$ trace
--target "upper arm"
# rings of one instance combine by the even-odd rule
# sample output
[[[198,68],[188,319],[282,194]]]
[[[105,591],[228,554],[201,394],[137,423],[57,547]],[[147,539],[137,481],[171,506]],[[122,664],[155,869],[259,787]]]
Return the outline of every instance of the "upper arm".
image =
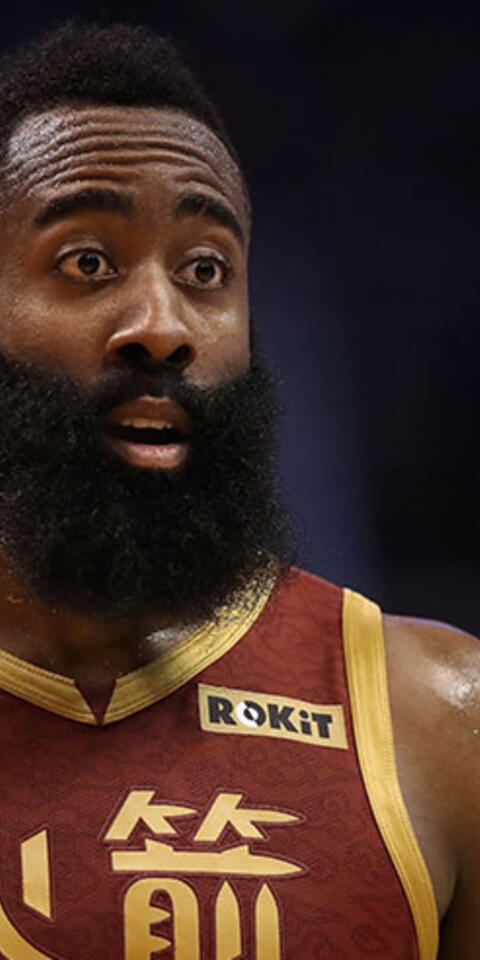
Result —
[[[385,638],[396,755],[400,783],[407,808],[434,885],[439,912],[444,919],[439,957],[445,960],[478,960],[480,951],[480,643],[469,635],[445,625],[394,617],[385,617]]]

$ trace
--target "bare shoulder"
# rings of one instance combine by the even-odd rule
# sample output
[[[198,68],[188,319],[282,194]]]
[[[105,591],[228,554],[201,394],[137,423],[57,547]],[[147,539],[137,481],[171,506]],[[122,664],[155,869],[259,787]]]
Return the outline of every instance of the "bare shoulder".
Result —
[[[416,714],[419,710],[426,721],[430,715],[433,721],[441,714],[455,725],[454,731],[449,724],[442,734],[448,739],[451,733],[455,738],[466,736],[469,743],[479,749],[480,739],[478,743],[473,739],[480,736],[480,730],[475,721],[480,722],[480,641],[470,634],[449,625],[432,621],[384,615],[384,630],[391,696],[400,703],[407,696],[410,709]]]
[[[480,916],[477,909],[480,896],[480,642],[470,634],[446,624],[403,617],[384,616],[384,631],[395,746],[400,783],[413,825],[433,881],[440,915],[444,918],[440,956],[445,960],[455,957],[469,960],[480,956]]]
[[[451,769],[445,771],[445,777],[451,776],[466,763],[472,764],[472,757],[480,757],[480,642],[470,634],[451,626],[436,622],[386,615],[384,619],[384,630],[392,711],[402,730],[408,729],[411,737],[417,737],[431,748],[435,745],[435,755],[444,757],[451,751]]]

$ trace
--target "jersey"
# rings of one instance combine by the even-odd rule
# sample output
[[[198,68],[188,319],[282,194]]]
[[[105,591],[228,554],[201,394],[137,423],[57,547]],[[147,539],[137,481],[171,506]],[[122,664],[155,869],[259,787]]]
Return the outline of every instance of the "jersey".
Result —
[[[375,604],[306,573],[294,570],[240,612],[233,610],[169,648],[154,662],[106,686],[88,689],[1,651],[0,657],[0,956],[9,960],[285,960],[415,960],[433,960],[437,951],[437,920],[431,882],[404,805],[395,770],[380,613]]]

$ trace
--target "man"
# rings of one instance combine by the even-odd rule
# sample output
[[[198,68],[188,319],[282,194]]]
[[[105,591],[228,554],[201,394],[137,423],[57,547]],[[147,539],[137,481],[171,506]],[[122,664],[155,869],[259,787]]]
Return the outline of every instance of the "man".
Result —
[[[269,376],[251,343],[247,290],[249,204],[238,160],[217,113],[169,44],[139,28],[65,26],[3,60],[0,73],[1,191],[0,306],[1,449],[0,484],[0,661],[1,759],[0,955],[10,959],[139,960],[166,955],[185,960],[375,957],[432,960],[438,953],[438,918],[445,918],[439,957],[460,960],[479,957],[480,931],[476,898],[480,892],[479,657],[475,640],[449,627],[381,615],[371,602],[291,568],[288,526],[278,499],[272,465],[275,410]]]

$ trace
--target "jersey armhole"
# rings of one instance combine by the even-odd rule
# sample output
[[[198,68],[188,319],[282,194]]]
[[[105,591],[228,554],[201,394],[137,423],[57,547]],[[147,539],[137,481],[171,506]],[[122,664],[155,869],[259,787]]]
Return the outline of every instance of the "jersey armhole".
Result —
[[[351,590],[344,590],[343,611],[343,635],[347,677],[358,756],[364,783],[375,819],[408,900],[416,929],[420,960],[435,960],[438,952],[439,929],[438,916],[431,880],[422,854],[415,836],[399,786],[394,752],[393,735],[387,679],[381,608]]]

